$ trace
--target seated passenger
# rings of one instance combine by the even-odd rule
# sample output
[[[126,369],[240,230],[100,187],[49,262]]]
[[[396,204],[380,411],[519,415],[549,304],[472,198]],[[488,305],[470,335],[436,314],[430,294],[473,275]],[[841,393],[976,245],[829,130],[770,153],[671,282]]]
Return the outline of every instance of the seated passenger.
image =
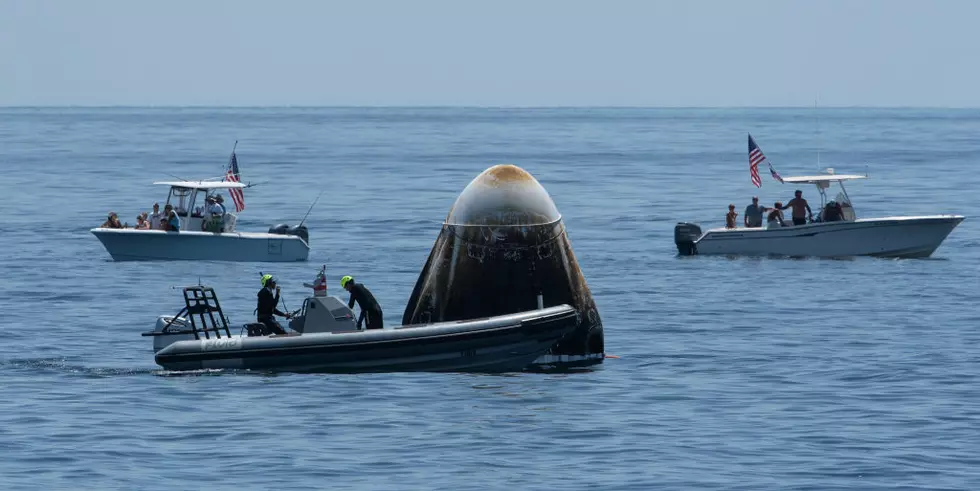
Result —
[[[109,212],[107,219],[101,226],[103,228],[107,228],[120,229],[125,228],[120,222],[116,213],[114,212]]]
[[[180,220],[172,206],[168,204],[164,207],[163,217],[161,221],[162,226],[161,229],[165,231],[179,231],[180,225]]]
[[[167,222],[169,232],[170,231],[179,232],[181,224],[180,219],[175,211],[171,209]]]
[[[726,229],[733,229],[737,228],[737,221],[736,223],[737,212],[735,211],[735,207],[734,203],[729,205],[729,210],[726,216]]]
[[[835,201],[830,201],[826,206],[824,210],[823,217],[823,222],[843,221],[843,210],[840,204]]]
[[[147,219],[147,214],[148,213],[144,212],[137,216],[137,222],[135,228],[139,230],[148,230],[150,227],[149,221]]]
[[[783,219],[783,215],[780,209],[783,203],[779,202],[776,202],[773,208],[768,215],[767,220],[767,228],[776,228],[785,226],[785,223]]]

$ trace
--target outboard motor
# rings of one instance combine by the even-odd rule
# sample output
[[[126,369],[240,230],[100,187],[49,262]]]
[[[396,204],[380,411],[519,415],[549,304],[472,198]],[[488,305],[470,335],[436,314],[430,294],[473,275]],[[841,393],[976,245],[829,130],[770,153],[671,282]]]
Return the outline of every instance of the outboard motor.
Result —
[[[309,245],[309,235],[306,226],[302,225],[296,225],[298,226],[289,227],[286,233],[289,235],[297,236],[301,238]]]
[[[191,328],[191,324],[186,318],[170,316],[159,316],[156,321],[155,328],[151,333],[144,333],[144,336],[153,334],[153,347],[155,353],[175,342],[179,341],[196,339]]]
[[[697,254],[696,241],[702,236],[702,230],[698,225],[684,222],[679,222],[675,227],[675,243],[678,249],[679,255],[693,255]]]
[[[269,229],[268,233],[272,234],[297,236],[303,239],[309,245],[309,235],[307,227],[303,225],[299,225],[290,227],[286,224],[277,224]]]

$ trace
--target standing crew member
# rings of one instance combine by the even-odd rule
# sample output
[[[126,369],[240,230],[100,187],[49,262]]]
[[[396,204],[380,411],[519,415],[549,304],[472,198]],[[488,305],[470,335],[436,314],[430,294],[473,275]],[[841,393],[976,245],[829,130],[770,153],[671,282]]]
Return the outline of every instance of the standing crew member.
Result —
[[[746,227],[762,227],[763,215],[769,208],[759,205],[757,196],[752,196],[752,203],[746,207],[743,217],[743,222]]]
[[[805,225],[807,222],[807,215],[812,223],[812,211],[807,202],[802,196],[802,191],[796,189],[795,193],[795,197],[788,202],[785,206],[780,207],[780,211],[792,207],[792,217],[794,225]]]
[[[275,279],[272,275],[267,274],[262,276],[261,280],[262,288],[257,295],[258,299],[257,304],[257,321],[263,324],[271,331],[276,334],[286,334],[286,332],[274,318],[274,314],[288,319],[292,316],[277,309],[280,300],[279,289]]]
[[[363,322],[366,318],[366,329],[383,329],[383,314],[380,306],[371,292],[362,284],[356,283],[351,276],[344,276],[341,280],[341,286],[351,294],[348,307],[352,309],[356,301],[361,310],[357,323],[357,327],[359,330]]]

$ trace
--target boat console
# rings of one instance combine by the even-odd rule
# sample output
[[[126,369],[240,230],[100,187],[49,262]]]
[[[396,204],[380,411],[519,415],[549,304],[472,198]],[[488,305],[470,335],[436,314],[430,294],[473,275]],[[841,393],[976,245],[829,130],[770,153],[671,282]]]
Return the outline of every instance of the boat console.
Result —
[[[330,332],[349,332],[358,331],[353,310],[335,296],[313,296],[305,299],[303,306],[299,313],[290,320],[289,327],[294,330],[303,334]]]

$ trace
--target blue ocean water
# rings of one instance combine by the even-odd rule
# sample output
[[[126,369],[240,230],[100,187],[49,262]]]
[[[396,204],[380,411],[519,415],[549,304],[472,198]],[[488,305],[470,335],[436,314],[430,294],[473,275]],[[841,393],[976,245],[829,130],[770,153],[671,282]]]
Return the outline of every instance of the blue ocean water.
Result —
[[[0,485],[4,489],[746,489],[980,489],[980,316],[978,312],[980,224],[974,212],[980,154],[980,110],[738,109],[158,108],[0,108],[0,269],[5,277],[0,293]],[[201,282],[215,286],[233,323],[251,319],[260,270],[278,275],[288,307],[297,308],[319,265],[326,265],[333,295],[347,273],[369,285],[384,306],[387,325],[396,325],[443,220],[457,195],[482,169],[509,162],[530,171],[553,196],[604,322],[607,353],[618,356],[584,373],[484,375],[460,374],[278,375],[211,372],[179,376],[157,370],[147,337],[156,317],[180,309],[176,287]],[[761,190],[750,185],[745,134],[750,131],[782,176],[808,174],[829,166],[840,172],[870,172],[871,178],[847,187],[860,216],[956,213],[968,216],[929,260],[676,258],[671,231],[678,220],[721,226],[729,202],[742,209],[755,193],[766,203],[791,198],[793,189],[764,175]],[[252,182],[238,229],[262,231],[275,222],[297,223],[321,190],[323,195],[307,221],[311,231],[311,261],[299,264],[113,263],[89,230],[113,209],[127,222],[167,195],[152,181],[221,176],[235,140],[243,179]]]

